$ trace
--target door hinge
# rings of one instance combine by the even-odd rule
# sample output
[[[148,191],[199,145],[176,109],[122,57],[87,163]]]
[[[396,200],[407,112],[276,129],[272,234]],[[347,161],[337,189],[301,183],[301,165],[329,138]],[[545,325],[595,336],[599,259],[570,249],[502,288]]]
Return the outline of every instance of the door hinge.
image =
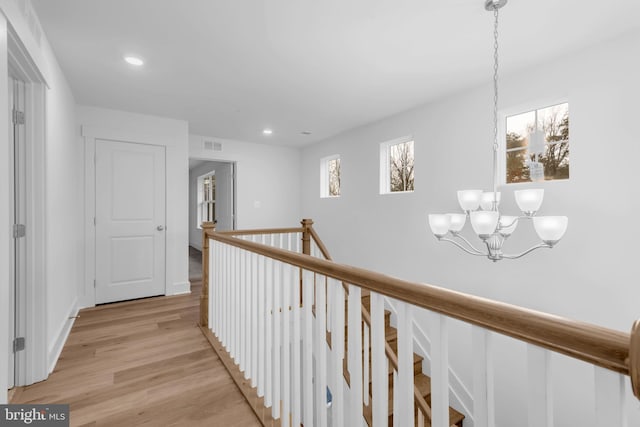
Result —
[[[26,236],[26,226],[22,224],[14,224],[13,227],[13,238],[15,239]]]
[[[14,339],[13,344],[13,351],[14,353],[25,350],[25,338],[23,337],[18,337]]]
[[[25,124],[25,113],[21,111],[14,109],[13,110],[12,118],[13,124],[16,124],[21,125]]]
[[[96,282],[95,278],[93,282],[94,288],[96,288]]]

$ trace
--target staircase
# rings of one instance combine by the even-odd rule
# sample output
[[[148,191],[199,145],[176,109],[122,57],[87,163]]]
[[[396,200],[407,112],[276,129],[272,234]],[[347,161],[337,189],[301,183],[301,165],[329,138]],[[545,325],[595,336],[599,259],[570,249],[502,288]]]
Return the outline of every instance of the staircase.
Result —
[[[424,358],[414,352],[413,359],[414,385],[429,407],[431,406],[431,382],[430,378],[422,372],[422,362]],[[397,329],[390,325],[391,312],[385,309],[385,339],[391,350],[397,359]],[[394,370],[391,364],[389,364],[389,377],[388,381],[389,387],[388,397],[389,401],[389,420],[388,425],[393,427],[393,386]],[[464,418],[463,414],[450,407],[449,410],[449,426],[462,427]],[[370,291],[362,289],[362,308],[365,315],[370,312]],[[363,413],[368,426],[372,427],[372,410],[371,405],[363,405]],[[348,385],[350,385],[350,378],[347,366],[347,356],[346,352],[343,364],[343,373]],[[369,383],[365,390],[371,398],[372,383],[371,363],[369,363]],[[418,419],[418,406],[415,404],[414,414],[415,426],[419,426]],[[345,323],[345,349],[348,349],[348,339],[347,326]],[[424,426],[431,426],[428,416],[424,416]],[[327,332],[327,341],[331,348],[331,332]],[[345,318],[348,318],[348,308],[345,302]],[[367,357],[371,360],[371,348],[369,348]],[[363,356],[365,351],[363,347]]]

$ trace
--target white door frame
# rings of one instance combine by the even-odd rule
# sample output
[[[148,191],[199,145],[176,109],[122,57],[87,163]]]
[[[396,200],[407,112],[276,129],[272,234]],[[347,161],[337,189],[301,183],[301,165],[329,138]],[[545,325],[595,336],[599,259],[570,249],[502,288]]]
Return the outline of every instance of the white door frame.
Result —
[[[238,161],[234,160],[209,158],[193,156],[189,156],[189,160],[200,160],[210,162],[227,163],[231,165],[232,181],[232,229],[237,231],[237,179]]]
[[[95,225],[96,208],[95,187],[96,175],[95,164],[96,140],[103,140],[160,146],[165,147],[157,141],[154,137],[140,133],[115,129],[83,125],[81,129],[81,135],[84,139],[85,153],[85,181],[84,185],[85,205],[84,225],[85,233],[85,258],[84,291],[79,297],[79,307],[93,307],[96,303],[95,285],[96,271],[96,248]],[[165,238],[165,295],[171,294],[167,272],[166,247],[168,239]],[[166,193],[167,189],[165,172],[165,222],[168,222],[166,215]],[[166,172],[166,155],[165,157],[165,170]]]
[[[8,75],[25,82],[26,122],[25,126],[26,142],[26,212],[26,276],[24,293],[25,297],[16,309],[20,313],[17,317],[16,329],[25,332],[25,350],[16,354],[15,386],[31,384],[46,379],[49,372],[49,360],[46,294],[46,228],[45,129],[46,82],[13,29],[8,24],[7,33]]]

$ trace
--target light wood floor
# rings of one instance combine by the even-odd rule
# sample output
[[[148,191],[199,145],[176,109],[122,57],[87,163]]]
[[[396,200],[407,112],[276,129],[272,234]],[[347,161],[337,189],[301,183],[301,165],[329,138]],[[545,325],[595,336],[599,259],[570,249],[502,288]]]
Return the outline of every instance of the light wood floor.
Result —
[[[198,297],[200,293],[200,282],[192,279],[192,294],[187,296],[161,297],[106,305],[81,311],[54,371],[46,381],[25,388],[14,395],[12,403],[69,403],[71,411],[71,426],[111,426],[260,426],[256,417],[198,327]],[[193,277],[197,279],[197,252],[190,252]]]

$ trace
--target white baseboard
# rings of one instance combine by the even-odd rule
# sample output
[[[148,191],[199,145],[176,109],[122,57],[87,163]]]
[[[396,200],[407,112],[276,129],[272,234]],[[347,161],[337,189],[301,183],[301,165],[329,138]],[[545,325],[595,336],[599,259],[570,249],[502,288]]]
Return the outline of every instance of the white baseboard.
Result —
[[[67,315],[67,319],[60,328],[57,334],[53,345],[49,348],[48,355],[48,373],[52,373],[54,369],[62,351],[65,343],[69,335],[79,310],[77,298],[73,303]]]
[[[173,286],[172,291],[170,295],[174,295],[189,294],[191,293],[191,286],[190,282],[186,282],[174,283]]]

